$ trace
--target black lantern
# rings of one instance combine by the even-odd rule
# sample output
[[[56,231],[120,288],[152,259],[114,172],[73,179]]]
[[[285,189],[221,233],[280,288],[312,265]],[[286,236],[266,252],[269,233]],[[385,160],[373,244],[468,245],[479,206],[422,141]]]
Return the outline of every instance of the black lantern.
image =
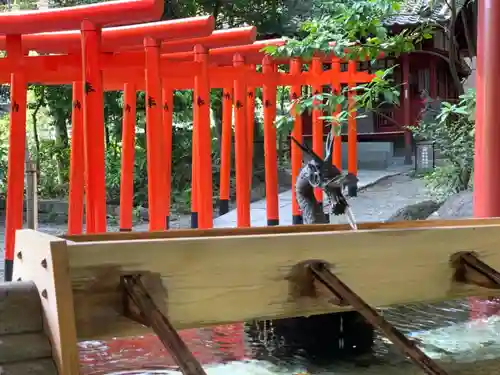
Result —
[[[430,141],[417,141],[415,145],[415,169],[416,173],[423,173],[432,171],[435,167],[435,153],[434,142]]]

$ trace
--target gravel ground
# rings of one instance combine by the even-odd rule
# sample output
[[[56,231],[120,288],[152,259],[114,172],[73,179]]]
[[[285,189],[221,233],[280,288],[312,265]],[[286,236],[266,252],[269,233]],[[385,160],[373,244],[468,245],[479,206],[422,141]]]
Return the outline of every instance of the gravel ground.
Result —
[[[366,222],[385,221],[399,209],[405,206],[427,200],[432,198],[425,187],[424,182],[420,179],[415,179],[406,174],[400,174],[395,176],[389,177],[381,180],[375,184],[360,191],[357,197],[353,197],[349,199],[349,203],[358,222]],[[345,222],[344,217],[336,217],[338,223]]]

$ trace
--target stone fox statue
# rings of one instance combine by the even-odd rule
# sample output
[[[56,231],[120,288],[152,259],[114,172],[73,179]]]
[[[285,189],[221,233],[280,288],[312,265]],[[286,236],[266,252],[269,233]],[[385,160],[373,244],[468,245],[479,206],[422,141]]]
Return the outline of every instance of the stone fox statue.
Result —
[[[374,339],[374,329],[358,312],[345,312],[343,313],[316,315],[309,317],[301,317],[253,323],[249,331],[251,337],[268,337],[265,345],[264,352],[256,353],[272,358],[290,359],[298,355],[315,364],[327,364],[333,360],[351,358],[371,353]],[[358,180],[356,176],[348,173],[344,174],[331,163],[331,136],[327,140],[326,158],[322,159],[305,145],[300,145],[296,140],[291,138],[306,154],[310,159],[303,167],[296,180],[296,191],[297,201],[301,209],[305,224],[323,224],[328,222],[323,209],[323,204],[317,201],[314,195],[314,188],[319,187],[323,190],[329,203],[327,213],[337,215],[345,214],[352,228],[356,230],[356,225],[348,203],[342,192],[344,187],[352,184],[356,184]]]

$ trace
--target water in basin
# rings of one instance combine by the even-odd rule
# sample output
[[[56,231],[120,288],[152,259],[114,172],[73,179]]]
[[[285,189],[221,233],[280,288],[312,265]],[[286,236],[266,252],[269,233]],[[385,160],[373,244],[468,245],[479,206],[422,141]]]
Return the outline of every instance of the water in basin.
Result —
[[[261,339],[250,341],[243,333],[243,324],[239,323],[219,327],[187,330],[180,333],[189,348],[203,365],[209,375],[300,375],[304,374],[331,375],[362,375],[373,364],[390,364],[396,366],[407,361],[392,344],[380,334],[377,336],[374,354],[367,358],[361,358],[358,362],[335,363],[325,366],[317,367],[309,363],[299,355],[289,358],[280,358],[261,354],[266,352],[265,344]],[[463,317],[467,315],[462,313],[468,308],[467,301],[454,301],[431,308],[418,306],[385,310],[381,312],[406,335],[416,341],[423,350],[432,358],[453,362],[470,362],[481,360],[500,358],[500,317],[496,316],[469,321]],[[174,362],[154,335],[140,337],[115,339],[107,341],[88,341],[80,343],[80,357],[83,375],[118,375],[181,374],[176,369]]]

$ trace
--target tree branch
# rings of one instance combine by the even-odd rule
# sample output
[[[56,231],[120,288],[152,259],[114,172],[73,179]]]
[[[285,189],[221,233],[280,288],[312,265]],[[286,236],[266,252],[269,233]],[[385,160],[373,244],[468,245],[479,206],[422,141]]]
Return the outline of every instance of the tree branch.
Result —
[[[444,56],[444,55],[434,51],[426,50],[416,50],[411,52],[413,55],[413,53],[426,54],[438,57],[445,61],[449,64],[451,64],[449,57]]]
[[[449,30],[450,34],[453,38],[452,37],[453,42],[450,43],[449,56],[449,61],[454,61],[458,57],[456,40],[455,39],[455,33],[456,27],[457,13],[456,4],[454,0],[451,3],[451,11],[452,15],[451,17]],[[456,64],[451,64],[450,62],[449,66],[451,75],[455,85],[458,95],[460,95],[464,93],[463,86],[458,75]]]
[[[36,157],[35,161],[37,173],[39,173],[40,169],[40,142],[39,140],[37,123],[38,117],[38,113],[41,108],[45,103],[45,86],[41,86],[41,91],[40,95],[37,99],[36,105],[32,113],[32,117],[33,133],[35,145]]]
[[[465,12],[461,11],[461,16],[462,24],[464,29],[464,33],[466,41],[469,54],[469,56],[476,56],[476,45],[474,41],[473,42],[472,34],[467,21],[468,21]]]

